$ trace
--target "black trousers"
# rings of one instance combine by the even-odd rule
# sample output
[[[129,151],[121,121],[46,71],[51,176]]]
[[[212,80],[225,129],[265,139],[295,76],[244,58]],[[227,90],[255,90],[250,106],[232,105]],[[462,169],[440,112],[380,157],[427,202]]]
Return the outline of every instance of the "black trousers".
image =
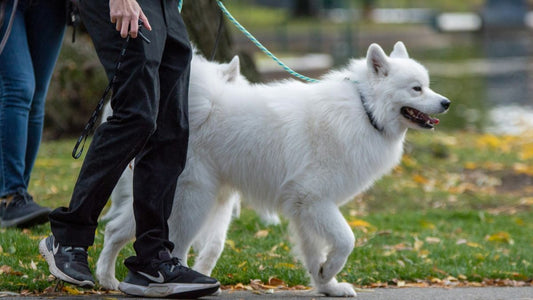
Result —
[[[142,30],[152,43],[146,43],[139,38],[131,39],[114,86],[111,102],[114,114],[97,129],[84,161],[68,208],[58,208],[50,214],[52,233],[61,244],[87,247],[93,244],[97,220],[122,172],[131,160],[135,158],[133,186],[136,235],[134,246],[137,256],[128,259],[126,264],[130,269],[145,266],[164,248],[172,250],[174,246],[168,239],[168,226],[167,221],[171,211],[177,180],[185,165],[188,141],[188,86],[190,69],[191,49],[185,26],[177,8],[177,0],[137,0],[152,26],[152,31]],[[109,0],[81,0],[80,7],[82,20],[92,39],[99,58],[109,78],[112,78],[116,62],[124,42],[110,21],[109,10]]]

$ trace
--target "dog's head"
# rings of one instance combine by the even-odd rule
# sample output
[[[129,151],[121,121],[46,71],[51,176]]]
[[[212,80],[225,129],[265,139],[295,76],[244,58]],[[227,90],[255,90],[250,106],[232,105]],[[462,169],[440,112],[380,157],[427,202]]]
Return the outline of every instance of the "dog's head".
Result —
[[[427,70],[419,63],[409,58],[408,52],[402,42],[397,42],[389,57],[378,44],[372,44],[368,49],[366,58],[367,70],[367,84],[365,89],[368,94],[368,104],[376,118],[377,123],[395,125],[399,126],[399,128],[432,129],[439,123],[438,119],[429,115],[447,112],[451,102],[445,97],[433,91],[429,86],[430,82]]]

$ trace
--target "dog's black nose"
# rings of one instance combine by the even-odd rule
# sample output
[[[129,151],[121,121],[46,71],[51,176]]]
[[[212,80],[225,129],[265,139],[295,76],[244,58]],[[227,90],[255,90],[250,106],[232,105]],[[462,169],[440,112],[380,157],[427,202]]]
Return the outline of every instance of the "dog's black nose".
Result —
[[[441,105],[446,109],[448,109],[451,103],[451,101],[447,99],[443,99],[441,102]]]

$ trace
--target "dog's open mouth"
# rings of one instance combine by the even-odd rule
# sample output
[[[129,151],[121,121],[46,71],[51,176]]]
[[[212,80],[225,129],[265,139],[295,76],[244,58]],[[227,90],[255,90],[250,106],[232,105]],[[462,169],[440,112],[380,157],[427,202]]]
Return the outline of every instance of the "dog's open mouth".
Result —
[[[410,107],[402,107],[401,110],[401,114],[407,119],[423,128],[431,129],[440,122],[439,119],[435,118],[432,117],[427,114],[423,113],[420,111]]]

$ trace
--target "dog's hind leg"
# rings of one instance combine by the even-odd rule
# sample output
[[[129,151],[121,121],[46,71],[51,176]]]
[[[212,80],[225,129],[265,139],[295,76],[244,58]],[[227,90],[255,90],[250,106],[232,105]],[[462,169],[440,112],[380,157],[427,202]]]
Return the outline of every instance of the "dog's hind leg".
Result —
[[[118,255],[121,249],[130,241],[134,238],[136,226],[131,203],[124,203],[117,215],[114,219],[108,222],[105,229],[104,244],[96,265],[96,276],[101,286],[110,290],[118,290],[119,281],[115,277],[115,266]]]
[[[120,212],[121,208],[126,205],[132,205],[133,199],[133,171],[131,166],[128,166],[123,172],[111,194],[111,206],[107,213],[103,216],[101,218],[102,221],[106,221],[111,220],[117,217]]]
[[[175,245],[172,255],[181,259],[183,264],[187,265],[187,258],[188,252],[195,238],[202,239],[206,237],[198,236],[210,213],[215,204],[218,187],[218,183],[209,172],[203,170],[199,170],[199,163],[190,165],[195,167],[195,170],[191,170],[192,167],[186,168],[178,180],[172,212],[168,220],[170,241]]]
[[[193,269],[206,275],[210,275],[224,248],[227,230],[232,220],[232,212],[234,208],[235,201],[239,201],[239,197],[230,189],[224,188],[219,193],[217,201],[215,205],[211,210],[210,214],[200,232],[195,239],[193,245],[193,249],[196,251],[197,255]]]
[[[355,296],[356,294],[351,284],[347,283],[338,283],[335,276],[344,266],[349,255],[353,249],[355,240],[352,230],[347,223],[338,208],[334,203],[324,202],[317,199],[310,199],[307,197],[301,201],[296,201],[300,207],[293,207],[290,216],[291,228],[297,235],[298,248],[303,256],[304,262],[310,273],[318,291],[329,296]]]

